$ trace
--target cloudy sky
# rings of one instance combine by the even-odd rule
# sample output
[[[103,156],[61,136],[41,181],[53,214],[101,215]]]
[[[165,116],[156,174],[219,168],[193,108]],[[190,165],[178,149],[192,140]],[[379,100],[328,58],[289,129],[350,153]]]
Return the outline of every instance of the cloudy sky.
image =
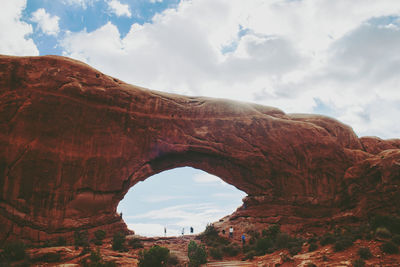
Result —
[[[11,55],[37,55],[54,54],[67,56],[84,61],[103,72],[130,83],[153,89],[188,95],[220,97],[252,102],[278,107],[288,113],[320,113],[336,118],[352,126],[359,136],[374,135],[384,138],[400,138],[400,0],[191,0],[4,0],[0,12],[0,53]],[[196,174],[190,172],[191,181]]]

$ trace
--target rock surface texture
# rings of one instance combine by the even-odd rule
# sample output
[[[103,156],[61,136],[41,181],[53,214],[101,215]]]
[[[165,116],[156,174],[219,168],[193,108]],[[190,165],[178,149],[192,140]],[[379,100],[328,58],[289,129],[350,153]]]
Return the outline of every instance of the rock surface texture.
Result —
[[[126,225],[116,212],[117,205],[131,186],[159,172],[177,167],[190,166],[217,176],[247,193],[246,208],[238,209],[236,216],[264,218],[268,222],[277,221],[298,222],[305,218],[332,218],[344,212],[356,217],[368,216],[369,212],[383,207],[386,212],[398,211],[400,176],[400,140],[383,140],[373,137],[358,138],[351,128],[331,118],[316,115],[286,114],[279,109],[253,104],[201,97],[189,97],[153,91],[128,84],[103,74],[87,65],[71,59],[53,56],[37,57],[20,57],[0,56],[0,226],[0,242],[17,237],[32,241],[55,239],[61,235],[71,238],[75,230],[127,230]]]

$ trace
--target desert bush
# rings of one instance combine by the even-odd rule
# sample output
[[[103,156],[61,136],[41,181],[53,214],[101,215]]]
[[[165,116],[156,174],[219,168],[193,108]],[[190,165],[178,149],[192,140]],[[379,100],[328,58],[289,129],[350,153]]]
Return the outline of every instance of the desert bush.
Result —
[[[260,238],[260,233],[258,231],[254,230],[249,230],[248,229],[247,234],[250,238],[250,239],[252,238],[256,239]],[[267,230],[262,230],[265,231]]]
[[[267,253],[268,249],[272,248],[274,246],[273,241],[269,238],[262,238],[258,240],[257,239],[256,245],[256,249],[257,255],[265,255]]]
[[[220,248],[210,248],[209,251],[209,255],[214,259],[215,259],[219,260],[223,258],[222,252]]]
[[[371,219],[370,224],[372,228],[372,229],[376,229],[380,227],[384,227],[388,229],[391,233],[396,234],[400,234],[400,218],[396,216],[380,215],[376,215]]]
[[[289,249],[289,253],[293,256],[293,255],[297,255],[300,251],[301,253],[302,247],[300,246],[294,246]]]
[[[49,263],[58,262],[61,260],[61,254],[57,252],[49,252],[44,254],[40,257],[34,259],[36,260],[33,261],[41,262],[45,262]]]
[[[81,265],[84,267],[115,267],[117,266],[115,262],[113,261],[107,261],[103,260],[102,256],[98,248],[96,251],[91,251],[90,256],[86,258],[85,258],[81,261]],[[88,261],[89,259],[89,263]]]
[[[257,253],[253,250],[251,250],[246,253],[245,254],[243,258],[243,260],[252,260],[256,254]]]
[[[231,256],[231,257],[235,256],[239,254],[240,250],[239,246],[236,244],[229,244],[231,245],[226,245],[222,247],[222,251],[224,254],[225,255]]]
[[[360,258],[364,259],[368,259],[372,257],[372,253],[371,253],[369,248],[367,247],[360,247],[358,250],[358,254],[360,257]]]
[[[270,226],[269,226],[267,230],[263,230],[262,232],[262,236],[265,237],[267,237],[273,240],[275,240],[278,234],[281,233],[280,226],[281,225],[275,224]]]
[[[199,266],[207,262],[207,255],[204,245],[199,245],[195,242],[194,241],[190,241],[188,245],[188,250],[189,266],[194,266],[192,267]]]
[[[320,243],[323,247],[324,246],[328,244],[332,244],[335,243],[336,239],[334,235],[330,233],[327,233],[323,235],[320,241]]]
[[[352,266],[355,267],[364,267],[365,265],[365,261],[363,259],[359,258],[360,259],[357,259],[352,262]]]
[[[216,228],[212,224],[208,224],[206,227],[205,231],[201,234],[207,237],[214,237],[218,236],[218,232]]]
[[[65,237],[61,236],[60,235],[57,239],[57,240],[55,244],[57,246],[65,246],[67,243]]]
[[[124,247],[125,241],[125,236],[124,234],[120,232],[116,232],[113,237],[112,244],[112,249],[116,251],[122,251],[126,250],[125,245]]]
[[[278,249],[287,248],[289,247],[289,244],[292,239],[287,233],[279,233],[278,235],[277,233],[275,244]]]
[[[375,235],[380,238],[390,238],[391,236],[391,234],[389,230],[385,227],[378,227],[375,232]]]
[[[75,231],[74,234],[74,244],[76,248],[79,247],[87,247],[89,246],[88,231],[86,230],[84,231]]]
[[[174,254],[169,254],[168,260],[167,261],[167,265],[170,266],[175,266],[179,264],[179,260],[177,256]]]
[[[106,232],[103,230],[96,230],[94,233],[96,239],[99,240],[104,240],[106,236]]]
[[[336,241],[334,244],[334,251],[339,252],[337,251],[342,251],[352,246],[353,242],[353,241],[352,237],[346,236],[340,236]]]
[[[128,241],[128,245],[134,249],[142,248],[144,247],[140,239],[138,238],[132,238],[134,239],[129,239]]]
[[[394,235],[392,238],[392,242],[398,245],[400,245],[400,235],[398,234]]]
[[[139,261],[138,266],[141,267],[158,267],[167,266],[168,261],[169,257],[169,250],[170,249],[156,245],[147,250],[142,250],[139,254]]]
[[[315,251],[318,247],[319,246],[315,243],[311,243],[309,246],[308,251],[310,252]]]
[[[26,256],[26,246],[23,242],[19,241],[11,241],[13,242],[6,243],[3,249],[3,254],[6,259],[10,261],[16,261],[24,259]]]
[[[390,254],[395,254],[399,253],[399,250],[397,245],[390,241],[386,242],[385,242],[380,246],[382,247],[380,247],[383,252]]]
[[[205,231],[199,235],[201,241],[205,243],[208,246],[213,247],[217,247],[222,245],[226,245],[230,243],[230,241],[226,238],[218,235],[218,231],[216,229],[212,224],[208,224],[206,227]]]

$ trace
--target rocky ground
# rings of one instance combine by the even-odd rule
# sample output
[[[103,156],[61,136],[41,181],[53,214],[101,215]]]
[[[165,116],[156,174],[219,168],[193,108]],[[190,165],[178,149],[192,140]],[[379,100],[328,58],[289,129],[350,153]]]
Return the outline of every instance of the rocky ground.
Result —
[[[387,255],[380,250],[380,246],[382,242],[375,240],[357,240],[352,247],[340,252],[335,252],[332,245],[321,246],[316,250],[312,252],[308,252],[308,245],[303,245],[302,250],[298,255],[291,256],[287,250],[279,250],[267,255],[256,257],[250,260],[243,261],[243,252],[234,257],[229,257],[219,261],[214,260],[209,257],[209,262],[203,266],[261,266],[265,267],[274,266],[354,266],[353,261],[358,258],[357,252],[360,247],[368,247],[372,253],[372,257],[365,261],[365,266],[400,266],[400,254]],[[72,246],[62,246],[58,247],[36,248],[26,250],[30,258],[31,266],[80,266],[83,259],[89,257],[89,254],[81,255],[82,248],[76,249]],[[199,242],[198,236],[189,236],[182,237],[159,237],[153,238],[139,237],[145,249],[155,245],[166,247],[170,250],[170,253],[176,255],[179,261],[179,266],[187,266],[188,261],[187,254],[188,243],[192,240]],[[104,261],[113,261],[119,266],[137,266],[140,249],[130,249],[126,252],[117,252],[112,250],[111,243],[111,239],[106,239],[103,245],[99,246],[91,245],[92,250],[99,249]],[[22,261],[12,263],[11,266],[29,266]],[[240,240],[237,238],[232,241],[239,244]],[[127,239],[132,238],[136,238],[139,236],[128,236]],[[50,262],[53,258],[55,262]],[[58,258],[53,255],[59,255]]]

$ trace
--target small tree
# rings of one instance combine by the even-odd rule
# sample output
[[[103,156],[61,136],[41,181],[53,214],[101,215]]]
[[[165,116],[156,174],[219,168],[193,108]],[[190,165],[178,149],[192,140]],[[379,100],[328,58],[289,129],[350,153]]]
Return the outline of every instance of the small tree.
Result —
[[[112,244],[112,249],[116,251],[121,251],[125,250],[124,244],[125,242],[125,236],[124,234],[120,232],[116,232],[113,237]]]
[[[142,248],[144,247],[140,239],[138,238],[132,238],[134,239],[129,239],[128,242],[129,246],[133,248],[134,249]]]
[[[81,247],[87,247],[89,246],[88,231],[86,230],[84,231],[75,231],[74,234],[74,244],[76,248]]]
[[[103,240],[106,236],[106,232],[103,230],[96,230],[94,233],[96,239],[99,240]]]
[[[7,243],[4,247],[3,253],[6,259],[11,261],[15,261],[24,259],[26,256],[26,247],[24,243],[20,241],[12,241],[14,242]]]
[[[395,254],[399,253],[399,249],[398,249],[397,245],[390,241],[386,242],[381,245],[381,250],[386,253],[391,254]]]
[[[168,261],[169,257],[169,250],[170,249],[156,245],[147,250],[144,250],[139,253],[139,261],[138,266],[141,267],[158,267],[167,266]]]
[[[360,258],[364,259],[368,259],[372,257],[372,253],[371,253],[369,248],[367,247],[360,247],[358,251],[358,256],[359,254]]]
[[[270,226],[269,226],[267,230],[263,230],[262,232],[262,236],[265,237],[267,237],[273,240],[275,240],[278,234],[281,233],[280,226],[281,225],[275,224]]]
[[[207,262],[207,255],[204,245],[197,245],[197,243],[193,241],[190,241],[188,245],[188,250],[189,266],[197,267],[198,266]]]

